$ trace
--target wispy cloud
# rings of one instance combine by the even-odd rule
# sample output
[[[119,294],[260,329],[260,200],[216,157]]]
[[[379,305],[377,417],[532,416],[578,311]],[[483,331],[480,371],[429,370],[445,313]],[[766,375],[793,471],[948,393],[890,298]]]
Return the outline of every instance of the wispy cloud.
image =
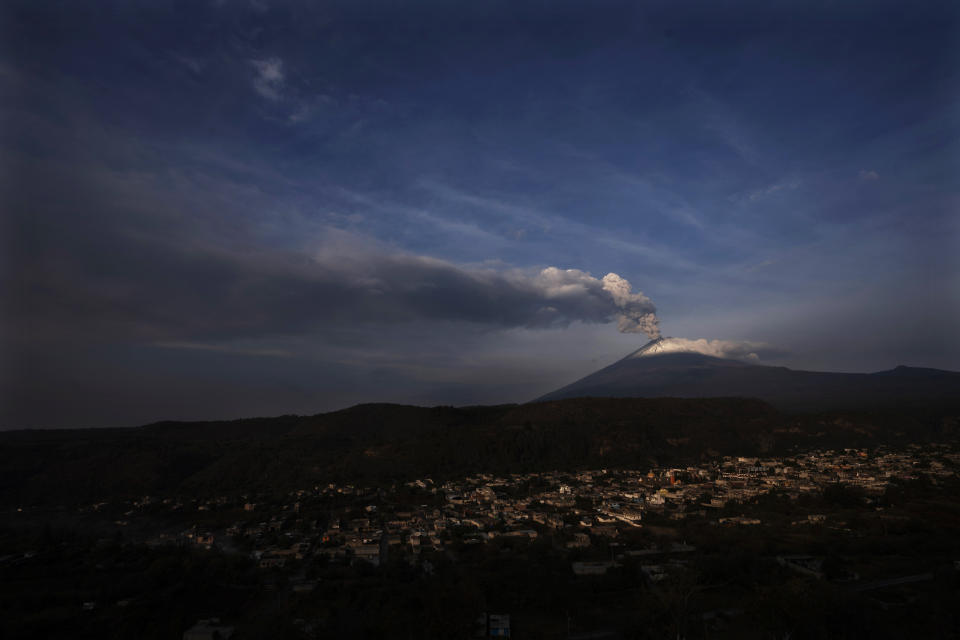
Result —
[[[662,176],[657,174],[650,176],[640,175],[624,170],[597,154],[584,152],[579,150],[571,151],[594,166],[603,167],[608,179],[612,181],[617,188],[626,190],[654,212],[665,215],[677,223],[703,231],[705,226],[696,209],[679,189],[673,189],[660,184]],[[568,144],[566,149],[571,152]]]
[[[271,349],[249,348],[233,345],[206,343],[174,341],[162,341],[153,343],[153,346],[166,349],[174,349],[215,352],[238,355],[251,356],[278,357],[291,357],[293,354],[287,351],[279,349]]]
[[[763,188],[752,191],[748,194],[746,199],[753,202],[772,196],[780,192],[788,190],[795,190],[800,186],[800,182],[796,180],[780,182],[771,184]]]
[[[283,65],[283,61],[277,57],[249,61],[255,70],[256,74],[253,80],[253,88],[257,93],[266,98],[275,101],[280,99],[285,80],[285,75]]]
[[[695,87],[690,89],[691,96],[699,103],[703,115],[702,124],[703,128],[714,136],[744,161],[749,164],[759,164],[762,160],[763,156],[756,140],[756,134],[745,122],[741,115],[733,108],[720,99],[716,94]]]
[[[867,170],[863,169],[859,171],[858,176],[859,180],[864,182],[875,181],[879,180],[880,176],[876,171],[872,170]]]
[[[176,54],[172,55],[177,62],[191,71],[194,75],[200,75],[204,70],[205,66],[205,62],[197,58],[185,55]]]
[[[474,211],[501,221],[506,221],[525,230],[524,236],[536,230],[557,237],[576,238],[578,243],[589,242],[637,255],[663,266],[684,270],[696,269],[694,264],[680,256],[676,251],[670,251],[646,242],[632,234],[613,233],[601,230],[596,227],[555,214],[549,214],[537,208],[515,203],[504,198],[479,195],[434,182],[425,182],[421,185],[433,194],[450,202],[471,207]]]
[[[778,261],[775,259],[768,259],[760,262],[743,267],[743,270],[747,272],[753,272],[760,271],[777,263]]]
[[[552,228],[558,221],[558,216],[548,214],[535,208],[514,202],[506,198],[478,195],[434,181],[422,181],[420,185],[429,192],[452,203],[468,206],[481,213],[511,220],[520,223],[526,227],[534,227],[546,231]]]

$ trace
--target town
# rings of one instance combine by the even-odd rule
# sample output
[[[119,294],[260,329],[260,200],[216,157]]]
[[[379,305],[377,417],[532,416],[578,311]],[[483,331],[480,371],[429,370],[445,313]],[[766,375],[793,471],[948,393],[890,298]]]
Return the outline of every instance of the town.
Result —
[[[220,497],[186,502],[173,498],[146,497],[129,503],[117,525],[125,527],[140,514],[199,512],[207,516],[177,534],[165,533],[148,539],[147,544],[186,544],[249,553],[264,568],[283,567],[288,559],[304,560],[317,555],[344,561],[358,560],[378,565],[382,556],[397,554],[413,559],[424,551],[442,551],[454,543],[479,544],[499,537],[535,539],[545,535],[569,548],[587,548],[596,540],[613,540],[643,525],[644,518],[679,520],[694,518],[719,526],[764,525],[762,519],[729,514],[730,509],[776,490],[792,500],[836,486],[855,488],[862,493],[865,504],[874,504],[892,482],[915,480],[919,471],[934,481],[955,477],[960,454],[948,444],[914,445],[903,451],[853,449],[813,451],[790,457],[726,457],[697,466],[635,470],[594,470],[516,474],[503,477],[481,474],[440,484],[428,477],[382,487],[329,484],[291,492],[282,504],[269,503],[263,496]],[[241,512],[245,516],[219,529],[209,527],[210,514]],[[842,528],[842,522],[827,521],[823,514],[810,514],[793,525],[821,524]],[[100,502],[88,508],[99,511],[108,505]]]
[[[757,589],[843,589],[887,613],[906,603],[923,602],[955,583],[959,558],[950,532],[931,533],[955,507],[960,451],[955,444],[927,444],[910,446],[799,451],[790,456],[710,458],[692,466],[471,475],[456,479],[414,478],[376,485],[325,483],[288,492],[191,497],[145,496],[128,501],[103,501],[78,507],[76,516],[113,534],[98,544],[142,548],[159,557],[234,559],[254,598],[281,598],[283,619],[291,625],[281,636],[323,637],[339,629],[374,634],[364,623],[389,629],[401,619],[383,615],[344,622],[346,609],[379,598],[388,603],[410,588],[456,593],[457,603],[431,613],[433,620],[470,621],[473,637],[627,637],[636,611],[631,599],[641,592],[660,607],[660,633],[695,624],[716,637],[742,635],[751,615],[743,605]],[[244,617],[228,606],[212,610],[209,604],[183,632],[183,638],[228,637],[244,637]],[[120,605],[91,597],[82,607],[104,614]],[[816,618],[793,605],[795,629]],[[549,613],[558,598],[568,603],[563,619]],[[474,580],[476,591],[459,591]],[[136,597],[118,599],[124,608]],[[10,555],[4,563],[26,562]],[[678,615],[675,601],[687,603]]]

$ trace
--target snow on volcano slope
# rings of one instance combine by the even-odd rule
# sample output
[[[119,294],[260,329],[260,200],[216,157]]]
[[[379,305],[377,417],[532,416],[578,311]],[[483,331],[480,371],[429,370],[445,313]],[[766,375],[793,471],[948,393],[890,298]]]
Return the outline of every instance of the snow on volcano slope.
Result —
[[[677,353],[694,353],[718,358],[743,360],[754,362],[760,360],[756,351],[763,349],[766,345],[756,343],[721,340],[691,339],[668,337],[653,340],[631,354],[626,358],[635,358],[655,356]]]
[[[940,405],[960,406],[960,373],[907,367],[872,374],[824,372],[793,370],[780,366],[766,366],[759,363],[757,353],[766,353],[769,347],[763,344],[701,339],[661,338],[652,341],[618,361],[537,399],[542,401],[579,397],[740,397],[759,398],[781,409],[807,411],[814,410],[925,407]]]

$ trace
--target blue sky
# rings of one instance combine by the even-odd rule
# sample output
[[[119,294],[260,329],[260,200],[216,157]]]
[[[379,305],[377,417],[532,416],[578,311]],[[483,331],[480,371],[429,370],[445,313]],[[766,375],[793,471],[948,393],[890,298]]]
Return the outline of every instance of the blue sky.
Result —
[[[655,311],[664,335],[766,343],[766,362],[812,369],[870,371],[902,364],[960,369],[958,235],[958,10],[950,3],[771,3],[355,2],[307,3],[227,0],[222,2],[5,3],[0,61],[4,217],[2,426],[81,426],[328,410],[363,401],[463,404],[528,400],[617,359],[649,339],[637,327]],[[602,280],[612,272],[633,288],[621,296]]]

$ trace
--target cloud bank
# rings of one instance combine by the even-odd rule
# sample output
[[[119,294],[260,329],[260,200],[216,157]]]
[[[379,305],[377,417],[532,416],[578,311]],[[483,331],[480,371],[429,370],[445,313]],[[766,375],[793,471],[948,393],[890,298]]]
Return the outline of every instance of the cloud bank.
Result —
[[[576,322],[592,324],[616,323],[620,331],[658,337],[656,309],[651,300],[614,272],[598,278],[583,270],[552,267],[533,269],[471,266],[385,248],[349,234],[332,231],[326,241],[311,252],[281,248],[253,251],[224,247],[141,246],[125,268],[107,273],[85,268],[86,255],[76,271],[46,271],[42,276],[21,272],[20,326],[41,332],[51,318],[71,317],[69,328],[58,322],[48,330],[53,333],[73,332],[82,337],[106,336],[144,342],[221,341],[297,335],[318,335],[336,327],[363,327],[372,332],[386,332],[390,326],[405,323],[453,322],[493,328],[560,328]]]
[[[620,331],[626,333],[645,333],[652,338],[658,335],[655,305],[643,293],[633,291],[630,282],[613,272],[600,279],[583,270],[548,267],[540,270],[473,268],[433,258],[402,253],[386,254],[368,254],[359,258],[345,258],[341,253],[322,253],[302,274],[302,296],[313,290],[322,291],[338,304],[336,312],[320,314],[317,321],[356,322],[376,324],[430,319],[459,321],[505,327],[548,328],[566,326],[572,322],[599,323],[616,322]]]

